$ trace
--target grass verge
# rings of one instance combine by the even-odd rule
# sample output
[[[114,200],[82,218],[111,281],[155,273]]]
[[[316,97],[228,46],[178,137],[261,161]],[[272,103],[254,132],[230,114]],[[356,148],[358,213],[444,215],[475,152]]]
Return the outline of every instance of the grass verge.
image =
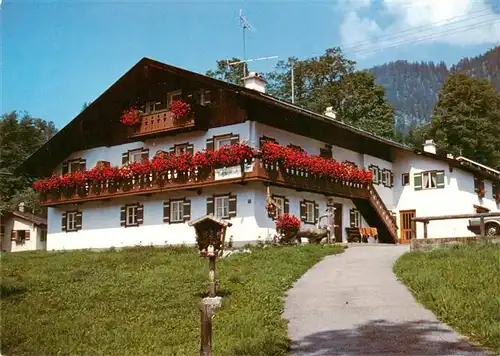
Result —
[[[498,245],[489,245],[468,245],[437,249],[431,252],[411,252],[404,255],[395,263],[394,270],[399,279],[406,285],[420,303],[435,313],[438,318],[469,338],[474,342],[500,353],[500,250]]]
[[[57,355],[95,354],[114,355],[157,355],[182,356],[199,354],[199,313],[197,306],[207,288],[208,262],[198,256],[193,248],[135,248],[100,253],[87,251],[54,253],[32,252],[1,255],[1,315],[2,355]],[[286,355],[288,350],[287,323],[282,317],[285,291],[308,269],[327,255],[342,252],[342,247],[307,245],[298,247],[275,247],[263,249],[253,249],[251,254],[239,254],[217,262],[217,276],[220,281],[220,293],[223,297],[223,306],[214,319],[214,354],[231,356],[252,355]]]

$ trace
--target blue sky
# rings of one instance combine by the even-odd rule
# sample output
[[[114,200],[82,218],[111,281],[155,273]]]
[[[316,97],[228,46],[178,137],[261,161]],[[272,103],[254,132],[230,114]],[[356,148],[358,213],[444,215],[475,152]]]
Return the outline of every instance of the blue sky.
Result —
[[[84,102],[94,100],[125,72],[144,56],[201,73],[213,68],[217,59],[242,57],[242,34],[238,19],[240,7],[256,30],[247,35],[247,57],[278,56],[283,59],[292,56],[303,58],[321,54],[327,47],[344,46],[349,57],[358,61],[360,69],[388,61],[403,59],[413,61],[444,61],[450,65],[465,56],[476,56],[500,42],[499,0],[444,0],[436,7],[429,0],[365,0],[297,1],[150,1],[146,2],[134,1],[4,1],[1,6],[2,24],[2,96],[1,111],[26,110],[33,115],[55,122],[60,129],[78,114]],[[251,64],[250,69],[256,71],[271,71],[276,62],[271,60]],[[427,40],[425,30],[430,32]],[[470,30],[460,31],[467,26]]]

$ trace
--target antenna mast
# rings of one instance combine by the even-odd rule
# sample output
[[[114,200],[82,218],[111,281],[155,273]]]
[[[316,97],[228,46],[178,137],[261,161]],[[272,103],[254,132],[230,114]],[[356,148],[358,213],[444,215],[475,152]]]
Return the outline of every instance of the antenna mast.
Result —
[[[243,62],[247,61],[246,60],[246,30],[255,31],[255,29],[249,24],[248,20],[244,17],[242,13],[242,9],[240,9],[239,18],[243,31]],[[246,75],[246,68],[244,64],[243,68],[243,72],[244,78]]]

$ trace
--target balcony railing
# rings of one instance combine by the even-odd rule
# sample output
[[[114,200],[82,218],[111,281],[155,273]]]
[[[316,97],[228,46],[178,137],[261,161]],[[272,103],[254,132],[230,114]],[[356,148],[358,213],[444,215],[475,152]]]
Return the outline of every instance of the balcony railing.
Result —
[[[244,165],[243,170],[240,166],[215,169],[208,169],[203,171],[195,170],[191,172],[181,172],[170,170],[162,174],[153,173],[134,176],[127,180],[119,182],[110,180],[95,184],[88,183],[83,187],[72,190],[59,191],[49,194],[42,198],[42,206],[52,206],[62,204],[107,199],[123,196],[140,195],[183,189],[195,189],[207,186],[257,180],[295,189],[323,194],[345,197],[369,198],[369,193],[365,184],[348,182],[337,180],[322,179],[308,174],[299,170],[283,170],[274,165],[265,164],[259,158],[255,158],[251,164]]]
[[[194,116],[187,118],[177,118],[173,113],[168,110],[161,110],[150,114],[146,114],[141,116],[141,121],[140,126],[133,131],[130,136],[139,136],[171,131],[180,129],[191,128],[195,126],[195,120]]]

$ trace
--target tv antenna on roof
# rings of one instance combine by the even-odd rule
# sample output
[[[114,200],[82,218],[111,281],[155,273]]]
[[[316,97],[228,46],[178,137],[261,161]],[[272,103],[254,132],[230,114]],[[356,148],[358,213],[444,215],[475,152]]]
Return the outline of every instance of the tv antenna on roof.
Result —
[[[256,33],[256,29],[252,26],[250,24],[247,19],[243,16],[242,9],[240,9],[239,18],[243,31],[243,61],[247,60],[246,59],[246,31],[248,30]],[[244,65],[244,76],[246,76],[246,71]]]

